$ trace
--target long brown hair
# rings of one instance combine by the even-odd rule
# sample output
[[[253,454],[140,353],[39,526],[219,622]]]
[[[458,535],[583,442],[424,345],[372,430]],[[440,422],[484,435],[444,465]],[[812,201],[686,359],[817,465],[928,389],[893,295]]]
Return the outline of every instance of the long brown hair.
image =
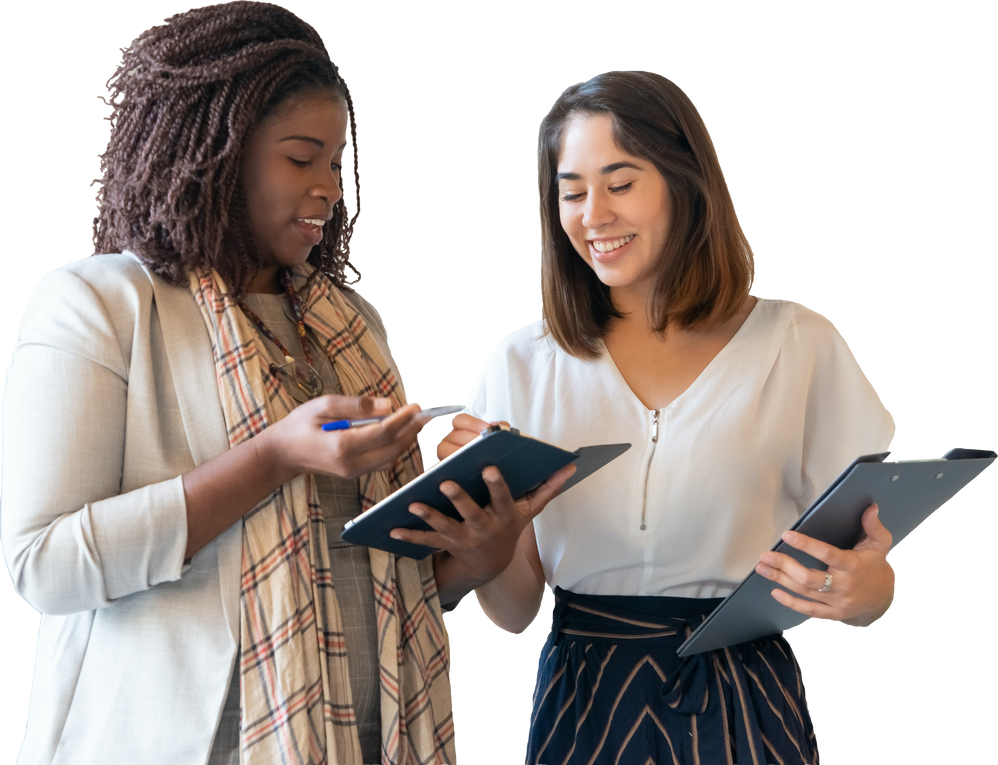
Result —
[[[261,119],[295,97],[323,89],[342,99],[349,113],[358,211],[350,219],[343,199],[337,202],[321,243],[312,249],[308,261],[343,287],[346,267],[359,274],[349,260],[349,243],[360,205],[355,117],[350,92],[314,29],[287,10],[267,3],[234,2],[189,10],[143,33],[124,51],[121,64],[109,81],[111,137],[101,160],[102,176],[97,197],[99,216],[94,220],[93,239],[96,253],[132,250],[155,272],[175,284],[185,284],[190,270],[215,268],[235,293],[242,293],[262,263],[249,231],[240,177],[240,161],[248,136]]]
[[[580,358],[593,358],[602,351],[602,335],[610,319],[621,317],[611,302],[609,291],[575,250],[560,223],[558,188],[555,179],[565,125],[574,114],[610,114],[615,141],[624,152],[651,162],[668,182],[673,207],[671,227],[648,308],[654,330],[662,333],[670,324],[685,328],[710,328],[732,317],[745,302],[753,277],[753,254],[739,224],[709,133],[691,101],[674,83],[657,74],[635,71],[605,73],[565,89],[541,124],[538,148],[538,176],[542,233],[542,281],[543,313],[548,331],[565,351]]]

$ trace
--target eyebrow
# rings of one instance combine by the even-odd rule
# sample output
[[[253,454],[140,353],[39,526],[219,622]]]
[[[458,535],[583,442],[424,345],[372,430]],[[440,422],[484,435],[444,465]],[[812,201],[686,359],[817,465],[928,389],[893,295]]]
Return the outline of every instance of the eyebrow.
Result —
[[[624,161],[610,164],[599,169],[600,174],[604,175],[612,173],[620,169],[627,168],[642,171],[643,169],[632,163]],[[558,173],[554,179],[555,183],[561,180],[573,180],[571,181],[581,180],[581,176],[576,173],[569,172],[565,173]]]
[[[306,136],[292,135],[279,139],[278,142],[295,141],[301,141],[313,144],[321,149],[325,146],[324,142],[317,138]],[[347,146],[347,142],[345,140],[336,151],[342,151]]]

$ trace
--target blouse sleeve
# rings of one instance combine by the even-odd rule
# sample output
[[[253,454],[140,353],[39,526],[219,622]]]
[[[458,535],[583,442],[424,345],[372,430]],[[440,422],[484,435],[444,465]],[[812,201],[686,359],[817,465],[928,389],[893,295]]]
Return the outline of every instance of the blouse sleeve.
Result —
[[[512,408],[511,396],[518,395],[518,388],[510,382],[509,358],[512,344],[509,336],[496,348],[479,377],[468,404],[466,411],[473,416],[486,421],[509,421]]]
[[[788,342],[806,363],[807,370],[806,381],[807,388],[802,445],[801,474],[802,484],[801,511],[807,508],[828,485],[858,456],[886,451],[894,434],[894,421],[856,361],[845,341],[830,322],[818,314],[798,306],[788,331]]]
[[[102,608],[122,596],[181,578],[187,531],[185,500],[181,476],[168,465],[155,466],[152,455],[127,450],[128,422],[139,416],[148,438],[168,446],[171,434],[159,430],[164,413],[130,411],[129,358],[139,353],[130,334],[147,329],[137,317],[154,315],[150,300],[142,301],[124,291],[104,297],[80,275],[64,269],[49,274],[36,290],[22,322],[20,336],[8,374],[3,404],[3,500],[0,524],[4,555],[16,589],[33,607],[44,613],[63,614]],[[125,459],[151,461],[144,473],[161,475],[163,480],[122,492]]]

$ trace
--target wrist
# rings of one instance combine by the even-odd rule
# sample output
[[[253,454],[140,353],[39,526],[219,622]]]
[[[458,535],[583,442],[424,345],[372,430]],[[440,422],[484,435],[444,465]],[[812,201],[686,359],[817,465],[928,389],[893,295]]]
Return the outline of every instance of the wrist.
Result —
[[[277,426],[270,426],[249,440],[253,447],[258,473],[266,482],[271,490],[293,479],[298,473],[286,458],[288,451],[281,446]]]
[[[468,566],[445,549],[433,555],[434,571],[438,592],[442,605],[452,605],[460,601],[466,594],[490,581],[492,577],[475,576]]]

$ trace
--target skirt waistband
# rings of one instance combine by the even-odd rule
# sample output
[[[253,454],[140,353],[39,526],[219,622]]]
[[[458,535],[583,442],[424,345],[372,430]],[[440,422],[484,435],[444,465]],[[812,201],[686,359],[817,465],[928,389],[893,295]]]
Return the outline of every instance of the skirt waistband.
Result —
[[[557,589],[553,629],[541,658],[528,749],[528,763],[577,762],[570,752],[584,752],[588,762],[603,765],[625,761],[696,762],[713,765],[765,765],[774,761],[817,764],[817,752],[799,670],[789,645],[778,635],[680,658],[675,650],[723,599],[587,596]],[[620,757],[624,750],[641,755]]]
[[[722,598],[703,599],[650,596],[596,596],[573,593],[559,588],[555,590],[556,603],[553,616],[552,633],[589,642],[626,642],[634,644],[676,636],[684,639],[722,602]]]

